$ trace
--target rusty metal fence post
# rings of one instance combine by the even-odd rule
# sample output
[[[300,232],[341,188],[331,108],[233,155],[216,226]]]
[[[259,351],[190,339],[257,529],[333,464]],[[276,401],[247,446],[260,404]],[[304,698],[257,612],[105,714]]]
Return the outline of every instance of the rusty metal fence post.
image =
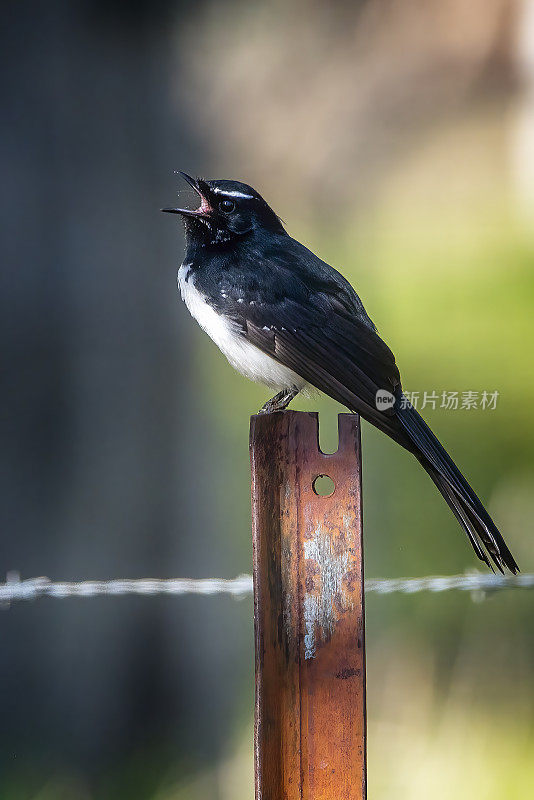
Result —
[[[287,411],[251,417],[251,438],[256,666],[255,744],[256,800],[363,800],[366,796],[366,730],[360,431],[357,415],[339,415],[339,448],[335,454],[321,454],[318,443],[318,418],[316,414]],[[330,497],[316,494],[313,481],[320,475],[328,475],[336,485]]]

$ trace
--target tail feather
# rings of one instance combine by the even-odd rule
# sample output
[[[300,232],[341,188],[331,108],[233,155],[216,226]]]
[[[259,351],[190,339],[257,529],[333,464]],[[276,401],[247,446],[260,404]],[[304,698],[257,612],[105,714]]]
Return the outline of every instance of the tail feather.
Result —
[[[501,573],[505,566],[514,574],[520,570],[498,529],[474,491],[431,430],[414,408],[409,404],[398,402],[396,410],[398,420],[411,445],[411,449],[432,479],[465,531],[477,556],[490,567],[487,554]]]
[[[489,561],[481,540],[473,527],[460,502],[445,480],[436,472],[429,467],[427,463],[423,465],[464,530],[478,558],[482,561],[494,572],[493,566]],[[499,570],[502,572],[501,566],[497,565]]]

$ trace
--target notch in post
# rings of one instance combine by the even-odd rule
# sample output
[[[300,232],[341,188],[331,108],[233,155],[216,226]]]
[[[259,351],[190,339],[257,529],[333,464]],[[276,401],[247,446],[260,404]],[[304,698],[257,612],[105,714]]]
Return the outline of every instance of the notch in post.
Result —
[[[339,414],[339,450],[326,455],[319,450],[318,417],[315,413],[286,411],[255,416],[251,420],[251,436],[256,676],[255,743],[256,800],[364,800],[366,796],[366,712],[360,434],[358,415]],[[333,483],[333,492],[322,491],[317,478],[327,475]]]

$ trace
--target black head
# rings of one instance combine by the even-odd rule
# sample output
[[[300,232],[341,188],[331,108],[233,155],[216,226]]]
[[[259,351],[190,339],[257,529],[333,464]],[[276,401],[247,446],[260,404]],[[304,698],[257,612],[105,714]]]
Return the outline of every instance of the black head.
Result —
[[[259,229],[278,233],[284,231],[281,221],[259,193],[248,185],[237,181],[225,180],[204,180],[200,178],[194,179],[181,171],[182,176],[195,190],[202,201],[197,209],[166,208],[161,211],[182,215],[185,223],[187,236],[199,239],[204,243],[221,246]]]

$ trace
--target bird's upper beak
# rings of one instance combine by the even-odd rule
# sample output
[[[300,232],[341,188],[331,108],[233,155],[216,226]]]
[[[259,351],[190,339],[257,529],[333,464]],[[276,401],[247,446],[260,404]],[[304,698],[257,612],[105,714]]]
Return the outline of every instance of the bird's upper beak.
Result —
[[[204,217],[208,216],[212,209],[206,195],[207,185],[200,179],[195,179],[184,172],[180,171],[179,173],[186,181],[197,193],[201,200],[200,206],[196,209],[174,208],[164,208],[160,210],[163,212],[178,214],[188,217]]]

